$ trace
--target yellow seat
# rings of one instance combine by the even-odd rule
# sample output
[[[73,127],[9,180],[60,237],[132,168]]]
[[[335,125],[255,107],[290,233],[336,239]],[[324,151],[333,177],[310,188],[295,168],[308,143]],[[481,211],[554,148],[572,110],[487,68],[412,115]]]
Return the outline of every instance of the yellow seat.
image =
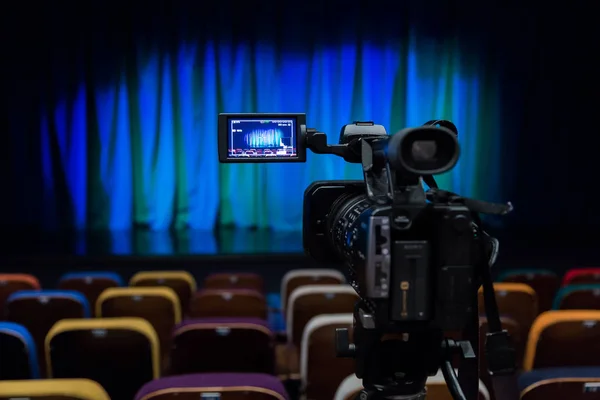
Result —
[[[88,379],[48,379],[46,380],[26,380],[0,381],[0,398],[5,399],[21,398],[32,399],[39,399],[82,400],[110,400],[110,398],[100,384]]]
[[[45,345],[48,378],[88,378],[102,385],[111,398],[118,399],[132,398],[140,387],[147,382],[160,376],[160,348],[157,334],[150,323],[140,318],[98,318],[94,319],[68,319],[57,322],[46,336]]]
[[[529,371],[536,368],[577,366],[581,367],[592,366],[597,366],[600,358],[600,316],[600,311],[585,310],[558,310],[544,312],[536,319],[529,332],[523,365],[524,371]]]
[[[128,285],[135,287],[141,286],[148,287],[164,286],[170,288],[176,292],[180,300],[181,309],[184,314],[187,313],[189,302],[192,296],[197,291],[197,285],[193,276],[188,271],[144,271],[136,273],[130,280]]]

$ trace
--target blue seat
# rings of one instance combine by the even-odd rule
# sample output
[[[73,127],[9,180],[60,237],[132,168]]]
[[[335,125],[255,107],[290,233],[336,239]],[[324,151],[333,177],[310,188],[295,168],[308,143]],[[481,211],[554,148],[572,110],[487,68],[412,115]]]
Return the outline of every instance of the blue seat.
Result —
[[[538,309],[540,313],[551,309],[554,297],[560,285],[560,279],[557,274],[549,270],[528,268],[526,269],[514,269],[505,271],[500,273],[496,281],[498,282],[523,283],[528,285],[533,288],[537,295],[538,301]]]
[[[59,280],[59,285],[65,281],[74,280],[85,280],[89,281],[98,280],[109,280],[115,282],[117,286],[125,286],[124,281],[118,273],[114,272],[71,272],[63,275]]]
[[[2,349],[2,355],[0,358],[0,380],[40,379],[40,374],[37,349],[36,345],[29,331],[23,326],[19,324],[10,322],[0,322],[0,349]]]
[[[600,377],[600,367],[554,367],[552,368],[540,368],[521,374],[518,379],[519,388],[521,392],[528,387],[538,382],[550,379],[565,378],[596,378]]]
[[[7,299],[5,312],[8,320],[23,325],[31,334],[38,350],[38,358],[40,362],[40,370],[43,377],[45,373],[45,362],[44,343],[46,336],[55,323],[63,319],[84,318],[89,318],[91,314],[90,306],[86,298],[80,292],[61,290],[48,290],[32,291],[28,290],[14,293]]]
[[[574,284],[561,287],[555,297],[553,303],[553,310],[566,309],[600,309],[600,284]]]
[[[92,308],[92,314],[94,314],[96,302],[101,293],[108,288],[120,287],[125,286],[125,283],[121,276],[115,272],[74,272],[65,274],[61,277],[58,283],[58,288],[65,290],[74,290],[84,294]]]

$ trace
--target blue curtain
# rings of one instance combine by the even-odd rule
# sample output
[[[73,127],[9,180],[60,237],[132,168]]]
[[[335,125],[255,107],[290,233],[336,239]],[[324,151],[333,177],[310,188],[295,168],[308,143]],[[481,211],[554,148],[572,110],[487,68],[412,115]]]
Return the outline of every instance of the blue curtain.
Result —
[[[406,126],[416,126],[434,118],[451,119],[458,127],[462,153],[458,166],[438,179],[440,186],[468,196],[489,200],[504,200],[500,180],[501,131],[499,81],[488,61],[456,32],[423,32],[408,16],[394,26],[388,17],[383,28],[373,14],[368,24],[360,18],[365,12],[355,1],[339,18],[345,22],[328,30],[332,9],[320,15],[307,6],[289,18],[290,9],[282,10],[278,18],[249,6],[231,19],[226,5],[215,5],[202,21],[192,6],[152,11],[134,5],[121,15],[95,4],[96,19],[68,21],[57,10],[45,10],[55,16],[39,22],[49,34],[37,37],[48,57],[38,65],[37,81],[23,97],[33,104],[22,121],[13,120],[13,146],[29,147],[27,161],[12,159],[12,165],[23,164],[21,171],[36,177],[25,186],[15,182],[22,208],[32,210],[29,223],[51,230],[63,228],[125,230],[142,227],[157,231],[173,228],[211,229],[222,226],[270,228],[279,231],[301,230],[303,191],[314,180],[362,178],[360,166],[332,156],[309,154],[306,164],[225,165],[217,162],[217,116],[219,112],[306,112],[308,125],[327,133],[332,144],[337,141],[341,126],[355,120],[370,120],[384,125],[391,134]],[[429,11],[413,5],[413,15],[429,18]],[[19,143],[20,130],[27,130],[27,144]],[[307,30],[306,21],[313,18],[314,30]],[[380,40],[367,32],[379,32]]]

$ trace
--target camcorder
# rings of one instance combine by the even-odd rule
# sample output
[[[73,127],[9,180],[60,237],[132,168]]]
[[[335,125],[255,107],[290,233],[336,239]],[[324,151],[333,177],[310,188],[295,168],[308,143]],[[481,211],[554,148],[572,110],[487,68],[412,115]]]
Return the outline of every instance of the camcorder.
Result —
[[[303,243],[306,253],[318,262],[348,266],[352,284],[360,298],[354,309],[353,344],[347,329],[336,329],[336,349],[338,357],[353,357],[356,361],[356,374],[364,383],[359,399],[425,399],[426,381],[441,369],[454,399],[477,399],[479,380],[477,358],[479,343],[478,288],[483,284],[486,312],[490,329],[486,342],[488,365],[498,399],[518,399],[517,383],[502,378],[515,376],[515,356],[508,334],[501,328],[490,273],[498,251],[498,241],[481,229],[480,213],[502,215],[512,211],[512,204],[494,204],[466,198],[438,188],[433,176],[451,170],[459,160],[460,150],[457,126],[446,120],[432,120],[418,127],[404,129],[390,136],[384,127],[373,122],[356,122],[342,126],[337,144],[328,144],[326,134],[306,127],[306,114],[237,114],[219,113],[219,161],[226,163],[305,162],[307,149],[317,154],[331,154],[341,157],[347,162],[362,164],[364,180],[358,181],[317,181],[305,190],[303,208]],[[447,332],[459,332],[459,340],[447,338]],[[457,357],[459,361],[457,377],[453,362]]]

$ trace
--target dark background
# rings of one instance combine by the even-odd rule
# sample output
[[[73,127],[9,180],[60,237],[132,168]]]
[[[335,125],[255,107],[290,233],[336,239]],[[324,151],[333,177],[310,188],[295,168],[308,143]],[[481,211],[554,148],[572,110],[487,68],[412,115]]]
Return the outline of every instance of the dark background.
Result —
[[[2,102],[0,123],[3,139],[0,149],[1,225],[5,234],[18,237],[10,232],[37,232],[36,214],[39,207],[41,172],[36,148],[41,88],[52,83],[46,80],[48,68],[62,70],[64,82],[69,82],[69,73],[81,44],[102,43],[105,48],[102,64],[109,72],[124,54],[134,50],[136,37],[144,36],[167,48],[182,39],[227,38],[243,41],[269,41],[297,52],[318,42],[342,42],[358,30],[376,43],[407,34],[406,27],[411,25],[423,37],[437,39],[455,35],[463,47],[494,68],[501,78],[502,120],[504,131],[501,152],[503,159],[502,192],[516,206],[501,236],[519,245],[522,263],[550,254],[574,264],[595,262],[600,216],[596,209],[599,149],[598,128],[594,118],[598,110],[599,35],[595,15],[583,1],[560,3],[445,1],[310,1],[294,2],[271,1],[249,2],[220,0],[163,2],[127,1],[117,2],[83,1],[12,2],[2,8]]]

